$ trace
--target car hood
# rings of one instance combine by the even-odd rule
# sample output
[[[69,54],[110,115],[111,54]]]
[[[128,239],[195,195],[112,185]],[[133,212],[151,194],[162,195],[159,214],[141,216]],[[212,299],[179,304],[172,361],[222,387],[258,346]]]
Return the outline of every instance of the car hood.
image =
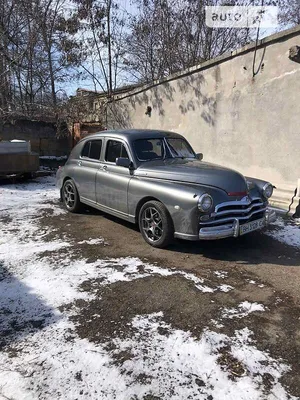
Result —
[[[167,180],[178,181],[188,183],[199,184],[216,187],[224,190],[228,193],[241,193],[247,191],[247,185],[244,177],[239,173],[233,170],[214,164],[192,159],[169,159],[146,162],[137,168],[135,172],[135,176]]]

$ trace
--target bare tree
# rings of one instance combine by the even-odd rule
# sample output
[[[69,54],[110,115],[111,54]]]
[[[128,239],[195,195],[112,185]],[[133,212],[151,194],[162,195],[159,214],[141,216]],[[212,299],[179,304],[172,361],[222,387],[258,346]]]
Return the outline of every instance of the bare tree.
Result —
[[[109,98],[118,83],[118,78],[119,74],[122,70],[122,64],[123,50],[121,45],[125,23],[125,15],[116,2],[112,0],[104,0],[100,2],[96,0],[80,0],[78,6],[78,17],[81,22],[81,50],[79,63],[88,77],[92,80],[95,91],[100,90],[108,93]]]
[[[63,81],[67,79],[74,63],[72,55],[77,44],[71,36],[77,29],[77,20],[73,15],[67,16],[68,12],[65,8],[63,0],[0,0],[0,116],[4,118],[11,116],[24,116],[31,117],[38,115],[54,115],[60,98],[57,94]]]
[[[249,30],[228,28],[224,29],[213,29],[208,27],[205,22],[205,6],[228,4],[222,1],[212,0],[184,0],[179,2],[175,0],[137,0],[136,3],[139,11],[138,15],[131,19],[131,31],[128,36],[127,57],[126,61],[129,73],[133,75],[138,80],[148,82],[163,77],[219,55],[239,45],[243,45],[249,41]]]
[[[57,83],[62,82],[68,78],[67,70],[71,67],[74,60],[74,50],[79,48],[76,40],[70,36],[76,34],[79,27],[77,16],[72,14],[66,18],[68,11],[65,7],[65,0],[40,0],[37,6],[37,14],[36,16],[41,37],[42,51],[44,54],[47,65],[48,73],[45,84],[49,84],[51,92],[51,100],[54,107],[57,107]]]
[[[282,27],[299,25],[300,23],[300,1],[298,0],[278,0],[278,4],[280,7],[280,13],[279,17],[281,25]]]
[[[19,50],[21,30],[24,25],[25,19],[19,12],[17,4],[12,0],[7,1],[3,0],[0,0],[0,107],[2,113],[7,113],[12,107],[13,90],[14,90],[12,83],[13,79],[13,70],[22,63],[23,51]]]

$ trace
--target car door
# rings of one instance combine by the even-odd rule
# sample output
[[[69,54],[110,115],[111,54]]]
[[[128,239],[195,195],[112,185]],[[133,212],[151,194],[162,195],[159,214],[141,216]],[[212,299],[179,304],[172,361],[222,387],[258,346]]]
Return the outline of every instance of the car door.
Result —
[[[97,172],[101,164],[100,159],[102,149],[103,139],[96,139],[94,140],[88,140],[85,144],[83,148],[80,156],[77,162],[76,175],[76,179],[79,193],[81,200],[96,203],[96,193],[95,189],[96,177]]]
[[[106,146],[103,161],[100,168],[97,172],[96,181],[96,197],[97,203],[110,209],[118,212],[122,214],[128,214],[128,187],[131,176],[129,168],[116,165],[116,160],[118,157],[131,158],[127,144],[119,139],[107,138],[106,141]]]

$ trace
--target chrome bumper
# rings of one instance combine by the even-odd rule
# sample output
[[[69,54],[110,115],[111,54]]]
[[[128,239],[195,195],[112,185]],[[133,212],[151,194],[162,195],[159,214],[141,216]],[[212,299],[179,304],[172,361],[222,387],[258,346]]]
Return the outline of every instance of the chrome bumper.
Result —
[[[240,229],[240,221],[236,218],[232,223],[226,224],[220,226],[212,227],[205,227],[200,229],[199,234],[199,239],[204,240],[212,240],[225,238],[230,237],[238,237]],[[270,209],[267,209],[264,216],[265,220],[264,227],[271,223],[275,221],[277,217],[275,211]]]

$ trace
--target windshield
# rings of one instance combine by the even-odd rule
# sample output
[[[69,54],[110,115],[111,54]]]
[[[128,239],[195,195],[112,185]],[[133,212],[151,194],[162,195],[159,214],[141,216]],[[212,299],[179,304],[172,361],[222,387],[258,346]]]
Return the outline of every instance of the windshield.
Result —
[[[186,140],[178,138],[167,138],[166,140],[168,144],[168,146],[171,152],[173,157],[178,158],[195,158],[195,154],[188,142]]]
[[[134,147],[136,155],[139,161],[143,161],[160,160],[167,158],[195,158],[195,154],[188,142],[186,140],[179,138],[170,138],[166,139],[139,139],[134,142]]]

